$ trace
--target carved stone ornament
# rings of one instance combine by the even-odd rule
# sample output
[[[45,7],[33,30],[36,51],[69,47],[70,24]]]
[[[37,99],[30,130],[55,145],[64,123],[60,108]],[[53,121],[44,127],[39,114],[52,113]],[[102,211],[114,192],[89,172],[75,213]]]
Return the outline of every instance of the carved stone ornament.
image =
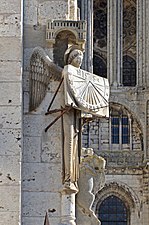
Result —
[[[104,151],[106,150],[102,151],[101,150],[100,154],[102,157],[106,159],[107,163],[107,167],[117,168],[124,167],[122,168],[129,167],[141,166],[141,165],[143,161],[143,157],[144,155],[142,151],[135,150],[131,151]]]
[[[64,67],[63,74],[65,81],[65,104],[69,106],[71,105],[72,106],[88,113],[94,114],[98,116],[108,117],[109,115],[108,101],[109,99],[109,86],[108,79],[101,77],[98,76],[83,70],[75,67],[71,65],[68,65]]]
[[[86,39],[86,21],[75,21],[69,20],[71,21],[61,20],[49,20],[47,21],[46,32],[46,40],[50,43],[54,44],[55,42],[56,37],[58,33],[64,30],[70,31],[75,35],[76,39],[76,43],[82,45],[82,47],[85,43]]]

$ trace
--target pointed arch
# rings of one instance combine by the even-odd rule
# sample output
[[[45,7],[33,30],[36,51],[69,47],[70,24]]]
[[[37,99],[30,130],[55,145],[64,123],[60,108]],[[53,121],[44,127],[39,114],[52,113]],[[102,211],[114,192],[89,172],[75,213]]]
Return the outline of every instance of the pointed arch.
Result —
[[[112,182],[106,183],[104,187],[96,194],[95,200],[93,206],[94,212],[95,210],[96,215],[98,214],[98,210],[101,204],[107,197],[112,196],[118,197],[120,200],[124,202],[127,209],[130,210],[130,213],[136,209],[136,208],[140,208],[140,201],[138,197],[131,188],[129,188],[126,184],[114,181]]]

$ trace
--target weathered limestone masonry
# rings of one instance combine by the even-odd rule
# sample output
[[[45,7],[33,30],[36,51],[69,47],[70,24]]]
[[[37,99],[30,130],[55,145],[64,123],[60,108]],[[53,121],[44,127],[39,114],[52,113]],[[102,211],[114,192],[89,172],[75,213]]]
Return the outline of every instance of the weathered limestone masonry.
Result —
[[[20,180],[21,174],[20,170],[21,164],[21,142],[22,136],[21,132],[22,120],[22,23],[21,4],[21,0],[11,0],[9,1],[1,0],[0,9],[0,96],[1,100],[0,101],[0,224],[3,225],[11,224],[13,225],[20,224],[20,202],[21,195]]]

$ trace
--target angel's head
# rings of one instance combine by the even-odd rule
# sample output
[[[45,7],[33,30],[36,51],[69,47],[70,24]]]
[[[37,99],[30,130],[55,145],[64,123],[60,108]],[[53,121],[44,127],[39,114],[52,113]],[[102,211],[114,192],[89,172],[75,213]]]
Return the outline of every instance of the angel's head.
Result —
[[[65,62],[68,66],[68,64],[75,66],[74,67],[80,68],[80,67],[82,63],[83,57],[83,52],[79,49],[74,47],[69,49],[68,49],[65,54]]]

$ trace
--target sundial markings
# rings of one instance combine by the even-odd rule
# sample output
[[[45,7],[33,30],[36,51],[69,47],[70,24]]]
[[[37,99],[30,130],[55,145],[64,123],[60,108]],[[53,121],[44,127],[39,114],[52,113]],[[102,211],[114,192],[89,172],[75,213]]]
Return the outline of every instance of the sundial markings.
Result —
[[[96,99],[95,92],[93,86],[92,85],[92,90],[91,97],[93,106],[94,105],[96,104]]]
[[[97,86],[95,86],[97,90],[98,89],[100,93],[100,90],[102,94],[103,92],[103,96],[105,96],[106,90],[104,86],[103,89],[101,89]]]
[[[89,104],[89,101],[90,93],[89,95],[90,91],[90,87],[89,84],[85,93],[85,97],[84,95],[85,99],[86,102],[86,99]]]
[[[88,103],[90,104],[92,100],[91,99],[91,92],[92,94],[91,90],[91,86],[89,84],[88,91],[88,96],[87,94],[88,98]]]
[[[97,105],[99,100],[100,103],[99,98],[96,92],[94,90],[94,93],[93,93],[95,97],[94,96],[95,102],[96,106]],[[98,102],[97,100],[98,98]]]
[[[102,87],[104,86],[103,82],[100,82],[100,83],[96,81],[93,82],[93,83],[99,86],[103,86]]]
[[[96,104],[96,100],[95,97],[96,97],[94,92],[92,92],[92,104],[95,105]]]
[[[74,74],[73,76],[83,80],[85,81],[85,78],[84,78],[80,76],[78,76]]]
[[[96,82],[93,83],[93,84],[98,86],[99,88],[99,86],[104,88],[104,89],[108,88],[108,87],[105,82],[104,80],[104,84],[100,84]]]
[[[83,92],[80,92],[81,95],[80,96],[83,100],[86,92],[87,86],[85,86]]]
[[[93,95],[92,89],[92,85],[89,90],[89,103],[93,105],[93,96],[92,93]]]
[[[89,89],[88,100],[91,104],[93,101],[92,97],[93,89],[92,82],[90,80],[89,83]]]
[[[78,93],[79,95],[82,90],[82,87],[86,88],[85,87],[85,85],[81,86],[83,85],[81,85],[74,88],[78,91],[77,92],[80,92]],[[81,91],[79,91],[79,90],[80,90]]]
[[[83,95],[86,90],[88,87],[89,83],[87,83],[86,87],[85,85],[84,91],[83,89],[80,97],[85,96]]]
[[[100,94],[98,98],[101,104],[101,102],[104,102],[105,105],[107,102],[107,100],[101,95]]]
[[[102,93],[104,91],[100,88],[99,87],[99,86],[93,83],[92,84],[93,86],[98,88]],[[100,87],[104,88],[103,87],[103,86],[100,85]]]
[[[97,97],[97,101],[96,105],[97,103],[97,108],[100,108],[101,106],[101,96],[99,94]]]
[[[88,74],[81,73],[79,74],[70,74],[69,81],[73,80],[72,81],[71,89],[76,92],[76,96],[78,100],[82,104],[89,109],[89,108],[93,110],[99,110],[108,106],[108,101],[105,99],[108,98],[108,85],[105,79],[98,79],[93,77]]]
[[[93,85],[94,87],[102,98],[107,102],[107,100],[105,98],[94,85],[93,83]]]

